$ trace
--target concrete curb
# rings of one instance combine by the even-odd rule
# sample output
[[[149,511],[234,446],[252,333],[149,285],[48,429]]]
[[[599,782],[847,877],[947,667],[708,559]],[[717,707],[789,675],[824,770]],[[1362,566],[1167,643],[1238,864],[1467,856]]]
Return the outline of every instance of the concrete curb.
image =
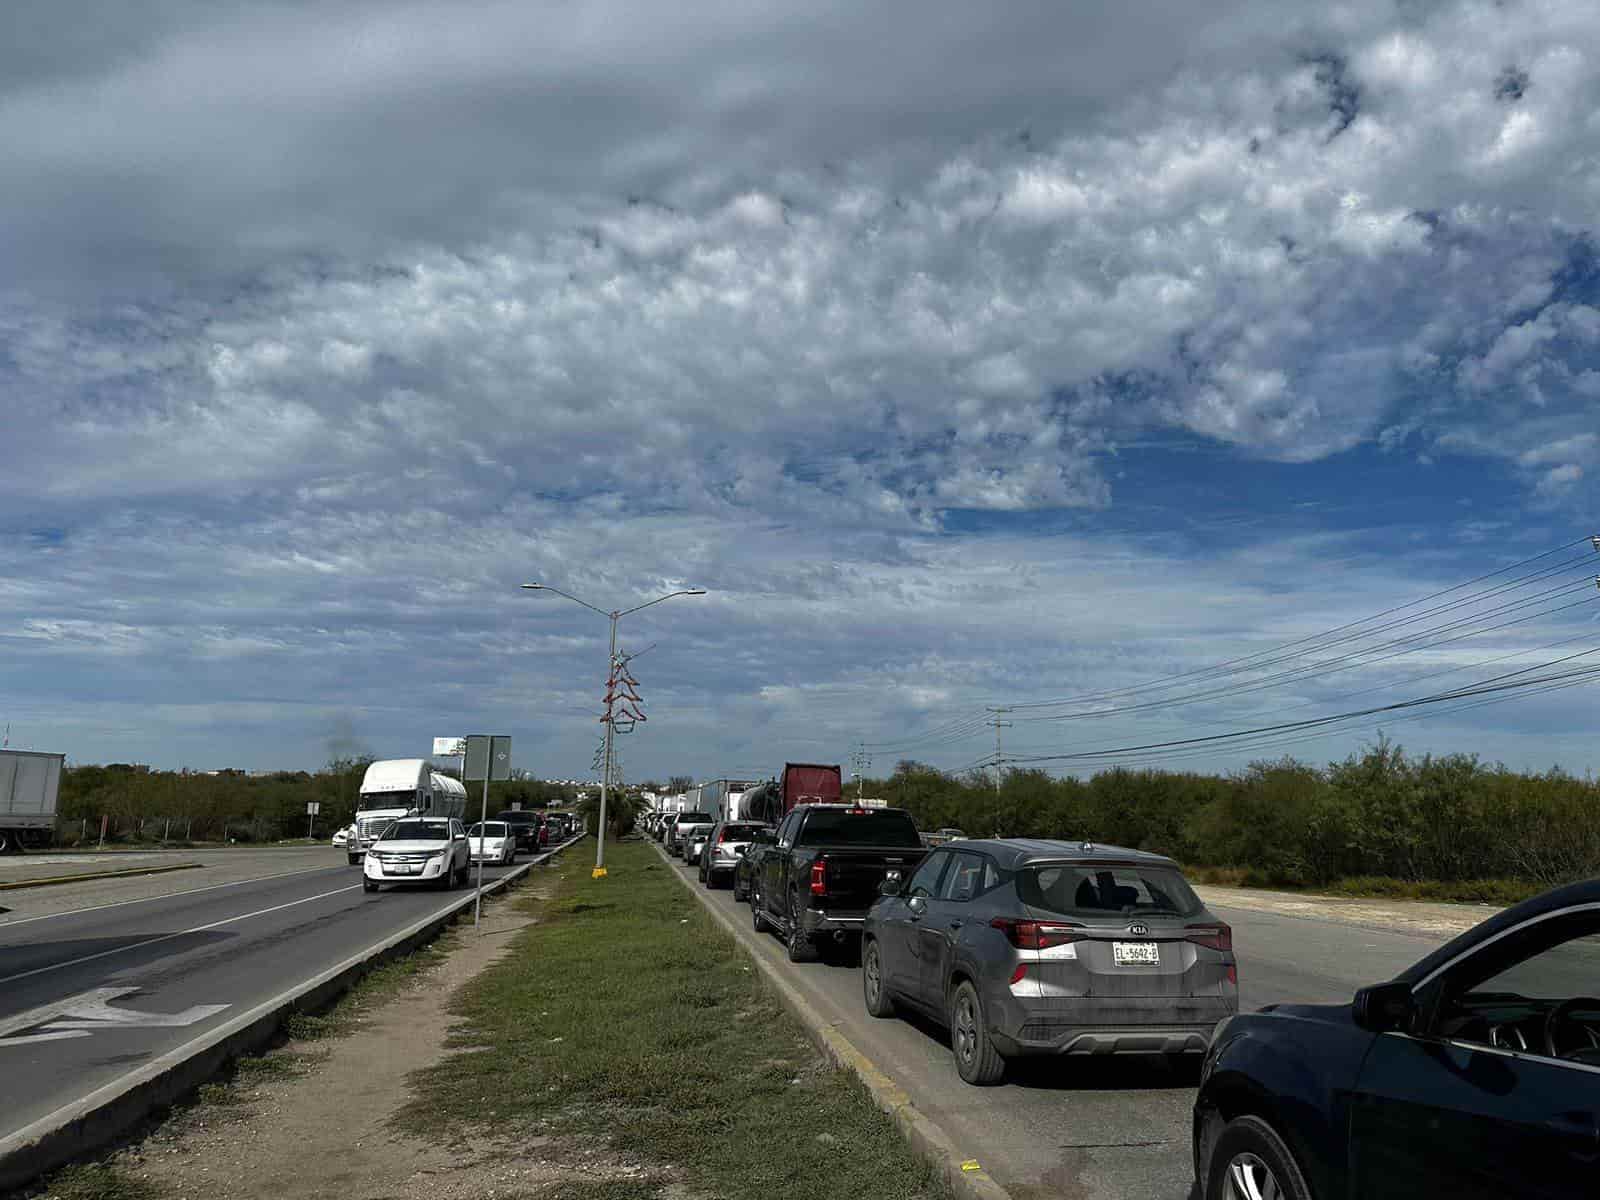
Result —
[[[185,863],[168,866],[146,867],[131,867],[114,870],[0,883],[0,891],[7,891],[104,879],[169,873],[184,870],[204,868],[202,863]]]
[[[151,1114],[207,1081],[230,1061],[268,1042],[291,1012],[322,1007],[346,991],[369,970],[428,941],[465,911],[470,918],[476,891],[467,891],[450,905],[212,1029],[97,1090],[0,1139],[0,1191],[18,1188],[55,1168],[109,1145]],[[544,852],[483,887],[485,896],[500,891],[552,856],[576,844],[585,834]]]
[[[714,920],[732,936],[737,947],[749,956],[816,1045],[835,1064],[855,1073],[880,1109],[890,1116],[914,1150],[940,1173],[956,1196],[972,1200],[1012,1200],[1011,1195],[982,1168],[963,1158],[946,1132],[914,1106],[908,1094],[830,1023],[781,973],[773,963],[748,951],[739,937],[740,927],[709,901],[709,897],[678,871],[672,859],[656,846],[675,878],[692,893]]]

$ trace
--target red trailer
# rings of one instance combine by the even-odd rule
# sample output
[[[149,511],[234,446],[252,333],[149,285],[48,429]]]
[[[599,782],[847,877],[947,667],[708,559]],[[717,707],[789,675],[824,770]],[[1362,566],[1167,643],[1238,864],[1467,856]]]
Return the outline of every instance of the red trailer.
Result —
[[[783,802],[782,809],[786,815],[797,803],[840,803],[842,795],[842,771],[840,765],[786,763],[781,777],[780,788]]]

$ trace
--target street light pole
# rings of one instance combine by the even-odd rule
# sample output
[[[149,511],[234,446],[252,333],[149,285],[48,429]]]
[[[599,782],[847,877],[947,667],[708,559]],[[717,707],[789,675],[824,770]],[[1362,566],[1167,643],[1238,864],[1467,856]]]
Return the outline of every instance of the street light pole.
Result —
[[[599,878],[607,875],[604,863],[604,844],[612,766],[614,722],[608,710],[605,719],[603,764],[596,860],[593,877]],[[611,672],[615,670],[618,613],[614,611],[610,615],[610,644],[608,664],[608,680]]]
[[[607,679],[615,668],[617,652],[617,624],[621,617],[678,596],[697,596],[706,594],[706,590],[698,588],[682,589],[661,596],[626,610],[604,610],[560,589],[537,583],[526,583],[520,586],[527,590],[551,591],[609,619],[610,633]],[[607,873],[604,863],[604,844],[613,758],[614,723],[608,708],[605,722],[601,797],[595,866],[592,873],[593,878],[604,878]]]

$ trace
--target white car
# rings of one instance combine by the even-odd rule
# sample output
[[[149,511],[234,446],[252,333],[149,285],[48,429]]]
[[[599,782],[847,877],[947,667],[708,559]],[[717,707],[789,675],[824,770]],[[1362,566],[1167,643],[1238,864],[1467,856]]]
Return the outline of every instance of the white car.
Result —
[[[331,845],[334,847],[344,847],[348,841],[349,833],[349,826],[339,828],[334,832],[331,838]]]
[[[375,893],[383,883],[422,883],[445,889],[464,883],[469,875],[470,854],[467,835],[460,819],[439,817],[406,817],[395,821],[372,843],[363,860],[363,890]]]
[[[475,823],[468,831],[470,860],[474,862],[480,861],[508,866],[516,861],[516,834],[505,821],[490,821],[486,823]]]

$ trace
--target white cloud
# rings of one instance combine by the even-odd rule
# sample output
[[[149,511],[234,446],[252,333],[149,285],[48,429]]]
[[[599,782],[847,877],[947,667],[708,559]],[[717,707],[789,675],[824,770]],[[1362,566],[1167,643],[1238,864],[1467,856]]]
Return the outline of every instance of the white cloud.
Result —
[[[1018,685],[1032,667],[995,625],[1071,609],[1078,631],[1124,649],[1047,664],[1061,685],[1192,661],[1200,649],[1161,650],[1219,605],[1233,637],[1258,616],[1227,577],[1207,577],[1204,605],[1141,596],[1130,575],[1057,569],[1057,554],[1092,555],[1098,542],[997,541],[964,525],[1040,519],[1116,523],[1144,498],[1111,474],[1114,452],[1147,439],[1210,439],[1236,451],[1236,483],[1256,460],[1302,465],[1375,443],[1445,469],[1462,456],[1503,462],[1541,512],[1581,513],[1591,494],[1600,320],[1592,245],[1600,184],[1600,22],[1580,3],[1358,3],[1299,11],[1176,3],[1140,16],[1024,3],[995,11],[762,7],[622,19],[602,5],[559,25],[536,6],[484,3],[471,11],[416,1],[327,12],[219,6],[134,31],[106,12],[122,43],[18,56],[0,91],[0,261],[14,289],[0,300],[0,498],[21,524],[68,531],[29,591],[0,583],[10,636],[64,655],[104,645],[151,686],[159,656],[178,654],[226,697],[225,669],[283,661],[335,698],[350,655],[399,656],[423,641],[425,671],[500,635],[521,654],[593,655],[599,636],[556,634],[548,614],[495,597],[525,566],[605,596],[681,580],[716,587],[718,624],[684,613],[696,647],[726,663],[730,703],[868,662],[932,706]],[[461,693],[429,684],[433,704],[462,703]],[[1133,622],[1152,640],[1118,642]]]

